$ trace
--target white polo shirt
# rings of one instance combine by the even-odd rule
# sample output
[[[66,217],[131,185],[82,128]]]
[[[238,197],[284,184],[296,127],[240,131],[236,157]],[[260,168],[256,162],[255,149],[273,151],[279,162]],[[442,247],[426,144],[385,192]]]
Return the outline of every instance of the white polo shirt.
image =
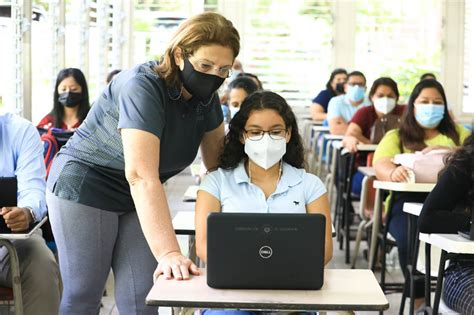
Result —
[[[244,162],[241,162],[235,169],[229,170],[219,169],[210,173],[204,177],[199,189],[208,192],[219,200],[221,204],[221,212],[228,212],[263,213],[306,213],[306,206],[326,193],[326,189],[324,185],[318,177],[312,174],[308,173],[303,169],[298,169],[286,163],[283,163],[282,175],[275,191],[266,199],[263,191],[257,186],[249,182],[249,178],[244,167]]]

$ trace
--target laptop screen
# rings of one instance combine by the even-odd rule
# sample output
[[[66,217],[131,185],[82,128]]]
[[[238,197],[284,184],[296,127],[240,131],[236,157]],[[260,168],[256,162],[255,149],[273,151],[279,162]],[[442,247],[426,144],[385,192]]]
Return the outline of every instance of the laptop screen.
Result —
[[[0,208],[3,207],[9,207],[16,206],[17,204],[17,182],[16,177],[0,177]]]
[[[16,177],[0,177],[0,209],[3,207],[12,207],[17,206],[17,181]],[[0,215],[0,233],[11,232],[9,228],[6,225],[4,219]]]

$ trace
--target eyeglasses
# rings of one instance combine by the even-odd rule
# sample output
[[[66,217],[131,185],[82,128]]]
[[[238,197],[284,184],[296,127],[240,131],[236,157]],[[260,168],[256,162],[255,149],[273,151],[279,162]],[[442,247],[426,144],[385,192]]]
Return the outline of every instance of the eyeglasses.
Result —
[[[287,133],[287,129],[275,129],[267,131],[262,130],[258,129],[252,129],[248,130],[245,130],[248,139],[252,141],[258,141],[262,139],[265,133],[269,135],[271,139],[276,140],[280,140],[284,139]]]
[[[207,73],[211,72],[215,67],[213,65],[206,61],[192,61],[190,58],[189,60],[193,65],[195,69],[196,70],[200,72]],[[215,72],[218,76],[224,78],[228,78],[232,74],[232,70],[231,66],[227,66],[225,67],[217,68]]]

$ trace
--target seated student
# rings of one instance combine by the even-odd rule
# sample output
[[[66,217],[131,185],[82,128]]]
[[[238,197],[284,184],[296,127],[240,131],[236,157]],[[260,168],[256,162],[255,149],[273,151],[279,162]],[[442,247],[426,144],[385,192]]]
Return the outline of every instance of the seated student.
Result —
[[[230,118],[232,119],[236,113],[240,110],[241,105],[247,96],[258,90],[258,86],[252,79],[248,77],[243,76],[237,78],[230,83],[228,87],[229,91],[229,99],[228,103],[230,114]]]
[[[459,231],[469,229],[472,211],[474,211],[474,137],[472,133],[465,141],[463,146],[451,156],[435,187],[425,200],[418,222],[420,233],[451,233],[455,234]],[[474,314],[474,255],[460,255],[451,260],[445,274],[444,291],[444,302],[452,309],[462,314]]]
[[[220,159],[219,168],[206,176],[200,186],[197,198],[195,223],[196,229],[196,245],[197,255],[205,262],[207,257],[206,238],[207,215],[212,212],[290,213],[320,213],[326,216],[326,232],[325,263],[329,262],[332,256],[331,222],[326,189],[320,179],[304,170],[304,158],[303,147],[295,116],[290,107],[282,97],[275,93],[266,91],[252,93],[243,103],[240,110],[230,123],[230,130],[225,139],[225,147]]]
[[[257,75],[250,73],[246,72],[242,72],[237,75],[237,79],[239,77],[248,77],[252,79],[257,85],[258,86],[258,90],[263,90],[263,86],[261,81],[260,80]]]
[[[326,89],[319,92],[319,94],[312,100],[312,104],[310,108],[311,112],[311,116],[313,120],[322,120],[326,119],[328,106],[330,99],[338,95],[344,94],[344,84],[347,79],[347,70],[340,68],[336,68],[338,69],[333,70],[328,81],[326,85]]]
[[[354,71],[348,74],[347,81],[344,87],[345,94],[334,97],[329,101],[327,117],[329,124],[331,134],[338,135],[344,135],[348,127],[349,122],[358,109],[364,106],[370,105],[370,101],[365,97],[366,83],[366,79],[363,73],[358,71]]]
[[[382,77],[374,81],[374,82],[369,93],[369,99],[373,105],[360,108],[351,119],[343,140],[343,146],[351,152],[357,152],[357,144],[371,144],[372,142],[370,138],[372,128],[377,119],[389,114],[393,114],[397,116],[401,116],[405,110],[405,106],[397,105],[399,97],[399,92],[397,84],[393,79],[386,77]]]
[[[60,71],[57,78],[54,91],[53,108],[51,112],[47,115],[38,123],[37,127],[47,129],[54,128],[58,128],[66,130],[74,130],[79,127],[87,115],[90,108],[88,90],[86,80],[81,70],[74,68],[67,68]]]
[[[26,230],[31,223],[40,221],[46,214],[45,187],[45,167],[43,159],[43,148],[37,131],[28,121],[12,114],[7,113],[0,116],[0,177],[17,177],[18,193],[17,206],[0,208],[0,213],[9,228],[14,232],[20,232]],[[59,269],[52,252],[48,249],[40,229],[27,239],[11,241],[16,249],[20,264],[21,283],[24,314],[41,315],[58,314],[60,300],[59,277]],[[0,247],[0,286],[12,287],[10,264],[7,249]]]
[[[432,73],[425,73],[421,75],[420,80],[421,81],[429,79],[437,80],[436,76]]]
[[[115,69],[108,73],[106,80],[106,83],[109,84],[117,74],[121,72],[121,69]]]
[[[428,152],[433,149],[444,148],[454,148],[460,145],[470,133],[461,125],[455,124],[447,112],[447,101],[444,90],[441,84],[434,80],[423,80],[416,85],[409,99],[408,104],[399,129],[389,131],[379,144],[374,156],[374,164],[377,178],[384,181],[407,182],[409,178],[408,169],[403,166],[395,165],[392,160],[395,155],[401,153],[410,153],[416,151]],[[400,265],[404,273],[406,272],[408,243],[407,238],[408,222],[407,215],[403,210],[403,202],[423,202],[428,194],[422,193],[401,193],[394,201],[392,211],[388,214],[389,220],[388,230],[395,239],[398,247]],[[420,298],[424,296],[423,281],[416,283],[415,295],[418,299],[414,304],[418,306],[424,301]]]

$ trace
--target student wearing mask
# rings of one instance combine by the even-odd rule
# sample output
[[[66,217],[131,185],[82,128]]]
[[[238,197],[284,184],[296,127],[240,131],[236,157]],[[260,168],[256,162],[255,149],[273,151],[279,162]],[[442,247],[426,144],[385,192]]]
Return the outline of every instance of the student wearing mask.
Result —
[[[57,77],[54,93],[53,108],[51,112],[47,115],[38,123],[37,127],[45,129],[56,128],[67,130],[73,130],[79,127],[87,115],[90,109],[88,89],[86,80],[82,71],[76,68],[67,68],[60,71]]]
[[[38,222],[43,219],[47,212],[45,197],[46,186],[45,181],[46,172],[43,160],[43,147],[37,131],[29,121],[9,113],[0,114],[0,177],[17,177],[17,206],[7,205],[0,206],[0,213],[9,228],[14,232],[20,232],[28,229],[31,223]],[[59,285],[60,280],[59,269],[53,254],[46,245],[40,228],[28,239],[11,241],[16,249],[20,265],[21,284],[24,315],[43,315],[58,314],[61,291]],[[7,249],[0,246],[0,286],[12,287],[11,267]]]
[[[229,102],[228,102],[230,113],[231,120],[240,109],[241,105],[247,96],[258,90],[258,87],[254,81],[251,78],[243,76],[245,77],[239,77],[237,78],[229,84]]]
[[[379,144],[374,156],[374,163],[377,179],[385,181],[407,182],[409,178],[408,169],[403,166],[394,164],[392,159],[397,153],[411,153],[415,151],[429,152],[430,150],[443,148],[452,149],[461,145],[469,134],[468,130],[462,126],[454,123],[447,111],[447,101],[444,90],[441,84],[434,80],[423,80],[416,85],[409,99],[408,104],[399,129],[389,131]],[[428,194],[422,193],[402,193],[393,202],[392,212],[388,214],[390,218],[388,229],[391,235],[395,238],[398,248],[400,265],[404,273],[406,273],[408,243],[407,239],[408,223],[407,215],[403,210],[403,203],[408,202],[423,202]],[[424,290],[424,280],[416,283],[414,294],[416,298],[415,306],[419,306],[423,302]]]
[[[465,231],[471,229],[470,222],[474,208],[474,137],[472,133],[465,141],[463,146],[448,158],[447,164],[440,176],[438,182],[425,201],[418,222],[420,233],[444,233],[455,234],[459,231]],[[459,255],[449,261],[449,266],[446,270],[443,293],[445,303],[456,312],[463,314],[474,314],[474,255]]]
[[[351,152],[357,152],[357,144],[371,144],[371,130],[378,118],[391,114],[401,117],[406,107],[398,104],[399,94],[397,83],[392,79],[388,77],[382,77],[374,81],[374,82],[369,93],[369,99],[373,105],[360,108],[351,119],[343,140],[343,146]]]
[[[224,126],[217,90],[228,76],[240,48],[238,33],[230,21],[216,13],[207,12],[195,16],[183,22],[172,38],[159,63],[152,61],[121,72],[107,87],[92,108],[85,121],[55,158],[48,179],[47,199],[52,227],[58,248],[60,265],[64,288],[61,304],[61,314],[98,314],[102,293],[111,268],[115,278],[115,295],[117,307],[121,314],[156,314],[156,308],[145,305],[145,298],[160,273],[169,279],[189,279],[189,274],[199,274],[198,267],[188,258],[182,255],[172,225],[169,207],[163,183],[190,165],[195,158],[199,147],[207,169],[216,167],[223,146]]]
[[[340,68],[334,70],[331,74],[329,79],[326,85],[326,89],[319,92],[319,94],[312,100],[311,111],[311,116],[313,120],[322,120],[326,119],[329,101],[334,97],[338,95],[344,94],[344,84],[347,79],[347,70]]]
[[[334,97],[329,101],[327,119],[329,123],[330,133],[336,135],[344,135],[353,116],[358,109],[364,106],[370,105],[370,101],[365,97],[366,85],[366,79],[363,73],[358,71],[354,71],[348,74],[347,81],[344,86],[345,94]]]
[[[248,77],[250,78],[257,84],[258,90],[263,90],[263,86],[261,81],[260,80],[257,75],[250,73],[246,72],[242,72],[237,75],[237,77]]]
[[[205,262],[207,257],[206,238],[207,216],[212,212],[290,213],[320,213],[326,216],[326,228],[325,263],[329,262],[332,256],[331,222],[326,189],[320,179],[304,171],[304,155],[302,141],[299,135],[296,119],[290,107],[282,97],[275,93],[266,90],[254,93],[245,99],[239,112],[230,123],[230,130],[226,137],[224,152],[221,156],[218,169],[208,174],[200,185],[196,205],[196,245],[197,255]],[[294,200],[300,201],[297,205]]]

